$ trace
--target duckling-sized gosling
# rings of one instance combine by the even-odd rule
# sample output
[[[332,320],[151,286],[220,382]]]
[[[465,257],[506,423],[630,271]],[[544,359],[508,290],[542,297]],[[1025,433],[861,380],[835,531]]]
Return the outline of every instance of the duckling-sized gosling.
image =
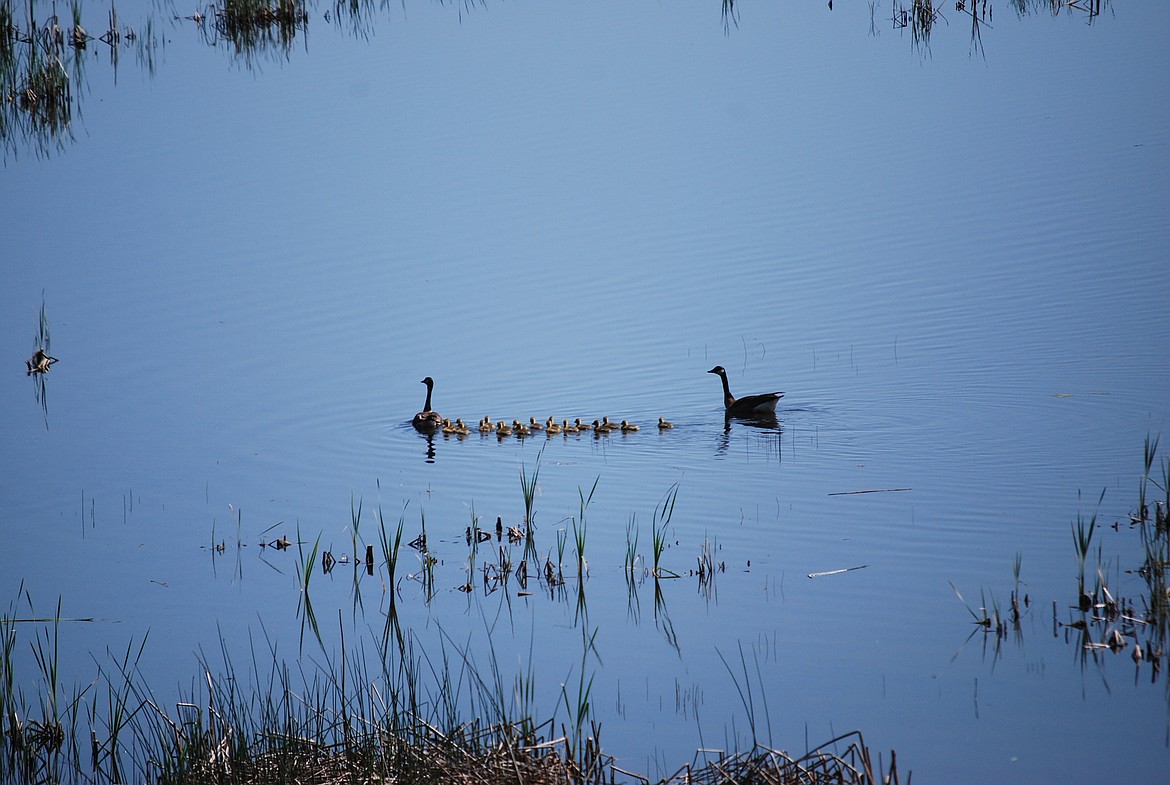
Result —
[[[543,430],[544,426],[540,423],[538,423],[534,417],[530,417],[530,421],[527,427],[532,431],[536,431]]]
[[[490,420],[490,417],[486,417],[479,423],[479,432],[486,434],[494,432],[494,427]]]
[[[512,435],[512,428],[506,425],[504,422],[500,421],[497,425],[495,433],[496,433],[497,437],[502,438]]]
[[[572,433],[578,433],[580,429],[577,424],[570,424],[567,419],[563,421],[562,428],[563,433],[567,434]],[[579,418],[576,423],[580,423]]]
[[[620,424],[612,423],[607,416],[602,418],[602,427],[609,431],[617,430],[620,426]]]
[[[531,434],[530,428],[526,425],[521,423],[517,420],[513,420],[512,430],[515,435],[519,437],[527,436]]]
[[[576,418],[574,424],[578,431],[587,431],[591,430],[593,426],[582,422],[580,418]],[[597,421],[594,421],[594,425],[596,425]]]
[[[550,417],[545,426],[546,434],[550,437],[561,432],[562,430],[562,426],[558,424]]]
[[[630,423],[623,419],[620,424],[620,430],[624,433],[635,432],[640,430],[639,426],[635,424]]]
[[[470,435],[471,431],[461,418],[457,418],[454,428],[457,435],[462,436]]]
[[[666,421],[661,415],[658,419],[658,427],[660,431],[665,430],[673,428],[673,423]]]

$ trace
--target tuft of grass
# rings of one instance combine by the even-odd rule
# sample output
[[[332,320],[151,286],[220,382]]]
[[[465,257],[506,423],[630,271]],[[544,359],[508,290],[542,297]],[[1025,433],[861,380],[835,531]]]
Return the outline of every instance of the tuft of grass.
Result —
[[[373,641],[374,651],[348,640],[339,610],[340,649],[286,661],[264,628],[262,645],[249,632],[250,670],[238,672],[230,653],[235,644],[219,634],[218,663],[198,651],[197,671],[169,709],[160,704],[138,668],[148,640],[130,641],[122,653],[107,650],[96,677],[70,695],[61,682],[57,655],[64,646],[60,598],[56,613],[33,643],[34,658],[41,677],[39,719],[32,718],[16,685],[29,683],[13,671],[17,642],[15,615],[0,612],[0,780],[7,782],[153,782],[181,784],[265,785],[288,782],[523,782],[535,785],[603,783],[621,776],[646,779],[617,769],[600,748],[601,726],[593,713],[597,629],[582,626],[580,658],[564,679],[551,719],[537,721],[535,705],[539,687],[531,650],[515,679],[505,677],[491,643],[493,622],[484,619],[489,663],[482,667],[473,657],[471,642],[455,643],[440,626],[438,640],[422,640],[414,631]],[[667,782],[761,781],[859,784],[875,782],[868,752],[858,740],[842,758],[818,750],[796,760],[781,753],[721,759],[708,766],[686,767]],[[756,736],[760,708],[770,728],[766,705],[751,697],[751,678],[741,646],[742,687],[734,674]],[[302,589],[307,591],[314,557],[301,546]],[[559,737],[553,737],[562,701],[565,712]],[[883,781],[898,783],[893,766]],[[393,538],[385,534],[388,552]]]
[[[320,535],[316,539],[312,548],[306,556],[304,544],[298,523],[297,530],[297,544],[299,559],[297,566],[297,575],[299,591],[297,614],[301,621],[300,643],[303,650],[305,628],[307,624],[319,644],[324,650],[324,645],[315,613],[312,604],[310,592],[310,583],[320,544]]]
[[[249,55],[271,48],[286,52],[290,49],[298,31],[307,28],[308,16],[304,0],[224,0],[215,11],[215,30],[222,38],[231,42],[239,54]]]
[[[668,577],[673,578],[679,577],[677,573],[666,569],[660,565],[661,557],[665,549],[667,540],[667,530],[672,517],[679,489],[678,484],[674,483],[667,492],[663,499],[655,508],[653,518],[652,529],[653,574],[656,579]]]
[[[520,471],[520,479],[524,502],[524,522],[529,533],[535,530],[534,511],[534,505],[540,470],[540,462],[544,447],[542,447],[537,456],[536,465],[531,476],[527,475],[525,467],[521,464]]]
[[[1082,609],[1087,609],[1092,603],[1092,599],[1085,591],[1085,566],[1092,544],[1093,535],[1096,527],[1097,515],[1106,490],[1103,489],[1097,503],[1097,507],[1087,522],[1078,510],[1076,521],[1072,525],[1072,531],[1078,564],[1078,592]]]
[[[596,655],[595,645],[598,627],[589,632],[582,628],[582,650],[575,692],[570,698],[566,684],[561,687],[561,696],[567,712],[569,725],[565,729],[565,743],[568,759],[593,763],[600,726],[592,722],[592,690],[594,675],[588,668],[588,658],[591,651]],[[594,781],[595,772],[587,771],[592,766],[587,766],[585,781]],[[586,739],[585,731],[588,723],[594,734]]]
[[[1135,517],[1139,523],[1149,519],[1149,511],[1147,501],[1147,489],[1151,481],[1150,476],[1156,457],[1160,435],[1151,440],[1148,433],[1143,443],[1143,470],[1142,477],[1139,487],[1139,499],[1138,508]]]
[[[586,519],[586,512],[598,484],[599,478],[597,478],[587,496],[579,486],[578,490],[579,498],[579,523],[577,518],[572,518],[572,525],[574,540],[578,580],[582,586],[589,567],[584,555],[585,549],[587,528]]]
[[[740,667],[743,677],[742,685],[738,678],[736,672],[717,648],[717,654],[731,678],[743,706],[751,735],[752,746],[760,746],[765,743],[761,738],[761,730],[757,713],[755,691],[752,687],[751,676],[747,664],[742,642],[738,646]],[[760,702],[769,745],[772,735],[770,716],[767,700],[767,692],[764,686],[757,653],[753,646],[754,669],[760,695]]]
[[[635,574],[638,557],[637,550],[639,537],[636,519],[636,515],[632,514],[626,528],[626,539],[625,568],[628,579]]]

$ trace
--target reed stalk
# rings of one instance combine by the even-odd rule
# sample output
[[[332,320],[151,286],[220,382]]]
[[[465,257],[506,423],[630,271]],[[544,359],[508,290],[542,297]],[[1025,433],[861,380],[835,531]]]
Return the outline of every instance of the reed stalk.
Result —
[[[1097,514],[1106,491],[1103,489],[1097,503],[1097,507],[1087,521],[1079,511],[1076,519],[1072,526],[1072,531],[1078,564],[1078,591],[1083,611],[1092,603],[1092,599],[1085,591],[1085,566],[1092,544],[1092,539],[1096,526]]]
[[[667,539],[667,532],[673,513],[679,488],[676,482],[667,492],[663,499],[656,507],[653,514],[652,531],[653,574],[656,579],[667,577],[678,578],[677,574],[660,566],[661,557],[666,547]]]

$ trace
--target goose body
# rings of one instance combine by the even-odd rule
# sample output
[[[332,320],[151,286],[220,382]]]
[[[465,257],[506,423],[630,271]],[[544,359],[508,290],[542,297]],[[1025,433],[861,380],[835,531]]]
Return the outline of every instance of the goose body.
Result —
[[[708,372],[719,376],[722,382],[726,416],[748,418],[773,415],[778,401],[785,393],[775,392],[751,395],[735,398],[730,391],[725,369],[721,366],[717,365]]]
[[[427,388],[427,392],[423,410],[413,416],[412,425],[418,430],[426,432],[433,432],[442,428],[443,424],[443,419],[439,413],[431,409],[432,392],[434,383],[432,378],[428,376],[421,381]]]

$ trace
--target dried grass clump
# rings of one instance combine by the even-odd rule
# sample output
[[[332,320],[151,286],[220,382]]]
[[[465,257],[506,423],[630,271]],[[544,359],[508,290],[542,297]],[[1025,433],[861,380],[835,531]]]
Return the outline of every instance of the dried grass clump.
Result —
[[[276,739],[273,749],[233,762],[214,754],[177,776],[159,780],[176,785],[273,785],[295,781],[301,785],[333,785],[343,783],[394,783],[398,785],[421,785],[425,783],[483,783],[487,785],[561,785],[626,781],[652,783],[642,775],[620,769],[607,757],[594,754],[586,767],[569,757],[567,738],[526,744],[514,728],[491,727],[476,732],[465,729],[447,737],[424,725],[407,731],[408,739],[396,734],[372,736],[343,745],[325,746],[306,739]],[[876,768],[859,731],[842,736],[798,758],[762,746],[736,755],[720,755],[717,760],[687,765],[655,785],[868,785],[900,783],[895,756],[891,753],[889,769]],[[849,742],[840,754],[828,749]]]
[[[870,752],[859,730],[838,737],[799,757],[792,757],[787,753],[760,746],[742,753],[720,757],[716,760],[685,766],[670,777],[660,781],[657,785],[794,785],[873,785],[877,783],[896,785],[899,781],[895,754],[891,751],[889,769],[883,769],[881,760],[875,770]],[[840,753],[833,750],[847,741],[849,745]],[[650,781],[627,772],[620,772],[646,782]]]

